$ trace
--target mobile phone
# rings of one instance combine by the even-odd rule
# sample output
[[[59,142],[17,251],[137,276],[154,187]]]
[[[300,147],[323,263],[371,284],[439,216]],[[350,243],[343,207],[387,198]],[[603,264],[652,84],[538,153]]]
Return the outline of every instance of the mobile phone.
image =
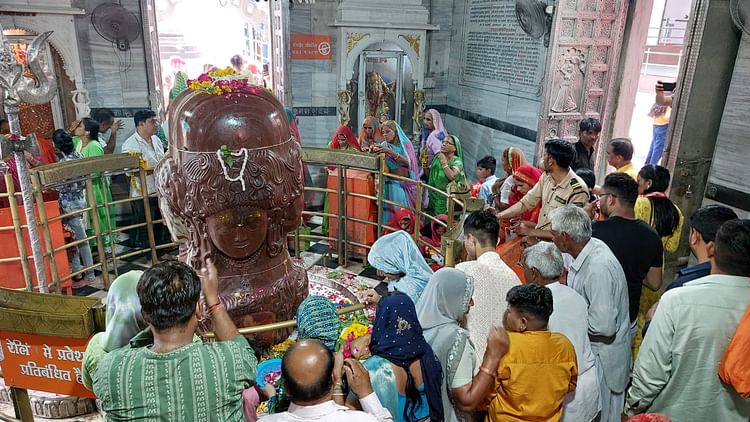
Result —
[[[662,82],[663,89],[664,91],[673,92],[676,86],[676,82]]]

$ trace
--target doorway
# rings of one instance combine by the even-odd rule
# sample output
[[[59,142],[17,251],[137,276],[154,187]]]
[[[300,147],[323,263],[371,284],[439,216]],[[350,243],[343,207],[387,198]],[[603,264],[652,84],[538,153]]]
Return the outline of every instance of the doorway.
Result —
[[[373,116],[379,119],[383,118],[396,121],[407,133],[411,132],[411,125],[404,126],[404,123],[410,123],[413,104],[413,87],[407,81],[413,81],[413,72],[411,62],[405,52],[394,46],[390,49],[385,50],[375,45],[373,50],[365,50],[359,55],[359,59],[355,66],[353,78],[356,83],[357,100],[352,105],[352,115],[356,115],[358,119],[355,128],[358,128],[367,116]]]
[[[648,163],[653,164],[663,163],[663,147],[659,150],[658,143],[654,143],[654,151],[650,150],[655,137],[666,138],[668,125],[662,124],[669,121],[671,110],[667,110],[664,114],[659,113],[660,110],[651,110],[655,100],[655,86],[657,81],[668,82],[675,82],[683,60],[684,42],[687,32],[692,5],[692,1],[672,0],[654,0],[648,27],[648,33],[644,47],[637,88],[628,135],[634,146],[633,164],[638,168]],[[666,139],[663,139],[662,145],[666,145]]]
[[[270,3],[245,0],[206,1],[202,0],[147,0],[142,10],[144,17],[144,31],[148,55],[150,86],[155,87],[154,91],[160,93],[160,98],[152,98],[152,110],[162,109],[155,102],[168,106],[171,88],[177,88],[172,96],[185,87],[185,79],[193,79],[214,68],[222,69],[230,66],[232,57],[237,55],[242,59],[241,72],[258,85],[273,88],[275,80],[279,75],[279,66],[275,63],[276,55],[272,46],[278,39],[277,32],[284,30],[283,21],[275,6],[273,12]],[[206,30],[206,22],[218,22],[222,24],[212,26],[210,30]]]

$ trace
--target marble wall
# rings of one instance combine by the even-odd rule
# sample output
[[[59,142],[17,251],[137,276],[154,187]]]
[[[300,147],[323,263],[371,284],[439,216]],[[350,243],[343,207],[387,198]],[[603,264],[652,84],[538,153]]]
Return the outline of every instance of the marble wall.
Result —
[[[99,35],[92,24],[91,13],[102,2],[98,0],[74,0],[71,5],[84,9],[87,14],[75,17],[75,22],[85,86],[89,93],[91,110],[105,106],[112,109],[123,121],[126,127],[118,133],[117,142],[119,147],[134,131],[133,112],[138,109],[149,108],[149,90],[143,37],[142,32],[135,41],[131,42],[129,50],[120,52],[114,44]],[[122,0],[121,4],[141,22],[140,0]]]
[[[291,64],[292,96],[293,107],[298,110],[299,130],[305,146],[316,147],[325,147],[338,126],[338,119],[336,115],[337,98],[336,94],[337,90],[336,82],[337,70],[336,51],[332,51],[331,60],[292,60]],[[328,35],[332,37],[332,48],[336,48],[336,27],[330,26],[334,21],[338,2],[334,0],[318,0],[313,4],[293,4],[290,13],[290,33]]]
[[[423,4],[430,12],[430,24],[439,26],[438,30],[428,32],[427,60],[424,85],[427,105],[438,109],[444,114],[448,131],[459,136],[464,146],[466,168],[474,168],[476,160],[490,153],[499,159],[502,150],[510,146],[521,148],[529,157],[533,157],[535,146],[540,100],[539,96],[524,94],[525,98],[511,92],[499,93],[497,89],[491,90],[476,81],[470,86],[460,82],[461,57],[464,50],[464,12],[468,0],[423,0]],[[328,142],[338,123],[336,115],[336,96],[337,88],[335,79],[337,71],[336,51],[330,61],[293,60],[291,65],[293,106],[300,111],[300,129],[305,145],[323,147]],[[294,4],[290,16],[291,33],[325,34],[334,37],[333,45],[337,46],[335,27],[329,26],[335,19],[337,1],[320,0],[313,4]],[[305,117],[304,113],[319,114]],[[473,170],[468,175],[474,177]]]
[[[78,0],[73,2],[73,6],[82,8],[86,11],[86,15],[76,16],[75,20],[85,83],[90,95],[92,108],[101,107],[149,107],[147,78],[143,36],[139,35],[137,39],[131,43],[129,51],[119,51],[112,42],[105,39],[96,32],[91,20],[91,13],[102,2],[98,0]],[[140,5],[139,0],[122,0],[121,5],[141,20]]]
[[[464,162],[467,169],[473,169],[477,160],[488,154],[495,156],[498,161],[498,169],[502,150],[511,146],[522,149],[529,160],[533,161],[536,146],[537,130],[542,97],[532,94],[517,95],[512,89],[504,93],[500,92],[488,82],[484,87],[482,83],[465,84],[461,80],[461,62],[466,45],[464,36],[466,7],[469,0],[454,0],[451,14],[450,29],[451,37],[447,81],[446,127],[449,132],[457,135],[461,139],[464,150]],[[471,180],[475,180],[474,172],[470,171],[467,175]]]

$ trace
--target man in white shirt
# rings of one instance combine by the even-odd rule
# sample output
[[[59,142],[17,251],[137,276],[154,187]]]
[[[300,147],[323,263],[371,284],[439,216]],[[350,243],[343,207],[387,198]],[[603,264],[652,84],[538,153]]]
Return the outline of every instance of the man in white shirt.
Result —
[[[124,142],[122,148],[122,153],[133,153],[140,154],[142,158],[147,164],[147,169],[152,170],[165,154],[162,142],[156,135],[159,119],[153,110],[141,110],[134,113],[135,133]],[[133,219],[132,224],[142,223],[146,221],[145,216],[145,209],[142,201],[131,201],[133,209]],[[144,247],[148,245],[145,228],[134,229],[132,233],[134,246]],[[160,224],[154,226],[154,234],[156,243],[161,244],[169,241],[168,232],[164,226]],[[142,187],[137,173],[131,176],[130,194],[131,198],[142,196]],[[156,196],[149,197],[149,203],[153,220],[161,219]],[[156,191],[153,174],[147,176],[147,193],[155,196]]]
[[[591,422],[598,414],[601,407],[599,377],[594,356],[588,336],[587,307],[585,300],[573,289],[558,282],[563,269],[563,256],[554,244],[547,242],[541,242],[524,250],[521,262],[527,283],[534,283],[545,286],[552,292],[554,310],[549,319],[548,328],[552,331],[560,332],[568,338],[575,348],[579,373],[576,390],[568,394],[564,403],[564,409],[561,422]]]
[[[631,359],[629,304],[627,285],[625,274],[619,262],[606,244],[600,240],[592,237],[592,225],[590,217],[583,209],[573,205],[567,205],[551,211],[550,218],[553,241],[560,251],[571,255],[573,260],[568,269],[567,284],[583,297],[587,305],[587,321],[589,337],[592,349],[597,361],[600,380],[600,391],[602,408],[600,421],[605,422],[620,422],[624,403],[624,394],[628,383]]]
[[[458,264],[456,268],[464,272],[474,278],[473,306],[467,317],[467,327],[478,356],[483,356],[486,348],[487,337],[492,326],[501,323],[505,309],[499,305],[504,303],[508,291],[513,287],[520,284],[518,276],[502,260],[495,249],[498,241],[499,224],[494,214],[488,210],[471,213],[462,224],[466,238],[464,242],[469,261]]]
[[[714,241],[708,245],[711,265],[710,275],[687,282],[683,287],[670,290],[663,295],[640,349],[633,371],[633,381],[627,395],[627,414],[660,413],[675,421],[706,421],[737,422],[750,420],[750,398],[740,396],[732,386],[724,383],[718,376],[719,366],[750,301],[750,220],[729,220],[721,226]]]
[[[393,418],[389,411],[383,407],[373,391],[368,372],[359,361],[351,359],[345,361],[334,358],[333,353],[319,341],[308,339],[299,342],[289,348],[282,361],[282,373],[287,393],[292,398],[288,411],[267,416],[259,419],[264,422],[309,421],[331,421],[368,422],[372,421],[392,422]],[[358,397],[364,411],[352,410],[344,406],[346,395],[343,391],[341,380],[342,373],[344,373],[349,386]]]

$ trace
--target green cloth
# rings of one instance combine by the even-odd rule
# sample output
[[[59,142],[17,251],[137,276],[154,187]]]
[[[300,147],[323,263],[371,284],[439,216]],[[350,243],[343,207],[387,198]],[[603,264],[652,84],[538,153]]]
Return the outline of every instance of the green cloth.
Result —
[[[166,133],[162,125],[157,125],[156,135],[162,142],[163,147],[165,151],[168,149],[168,141]]]
[[[96,208],[96,212],[100,230],[104,237],[104,246],[107,247],[114,243],[107,234],[112,230],[115,230],[115,206],[109,205],[109,218],[107,218],[107,211],[105,207]],[[106,199],[107,203],[112,203],[112,197],[109,182],[106,178],[97,177],[92,180],[94,197],[96,204],[104,204]],[[104,150],[99,142],[92,141],[80,150],[84,158],[100,156],[104,156]],[[93,221],[89,220],[89,225],[87,229],[87,236],[94,235]],[[92,247],[96,247],[96,239],[92,239],[90,243]],[[92,206],[88,201],[88,196],[86,197],[88,206]],[[114,240],[115,235],[114,232],[112,235]]]
[[[206,343],[191,343],[171,352],[162,354],[153,352],[149,346],[153,344],[153,338],[145,330],[131,340],[129,346],[114,351],[103,357],[96,371],[93,384],[94,390],[108,421],[230,421],[244,421],[242,395],[243,390],[254,384],[257,364],[254,352],[245,338],[240,335],[229,341]]]
[[[169,94],[169,101],[174,100],[177,96],[188,88],[187,83],[187,74],[182,71],[178,71],[175,75],[174,79],[174,83],[172,88]]]
[[[451,182],[446,175],[442,167],[442,165],[437,155],[433,159],[430,169],[429,180],[429,185],[438,189],[443,192],[447,191],[447,187]],[[428,193],[429,199],[429,203],[427,209],[427,214],[434,216],[447,213],[447,197],[430,189]],[[456,147],[456,152],[454,158],[447,162],[449,167],[459,169],[459,174],[453,181],[465,183],[465,177],[460,140],[455,136],[451,135]]]
[[[331,301],[322,296],[308,296],[299,306],[296,315],[299,339],[316,339],[320,341],[329,349],[334,351],[340,334],[342,329],[341,322],[336,308]]]
[[[120,348],[126,346],[131,339],[147,326],[142,316],[140,303],[137,293],[137,284],[143,272],[139,270],[132,270],[117,277],[111,285],[107,293],[106,312],[106,330],[97,334],[90,340],[84,353],[82,368],[82,377],[84,386],[91,390],[93,389],[93,376],[100,361],[107,353]]]

